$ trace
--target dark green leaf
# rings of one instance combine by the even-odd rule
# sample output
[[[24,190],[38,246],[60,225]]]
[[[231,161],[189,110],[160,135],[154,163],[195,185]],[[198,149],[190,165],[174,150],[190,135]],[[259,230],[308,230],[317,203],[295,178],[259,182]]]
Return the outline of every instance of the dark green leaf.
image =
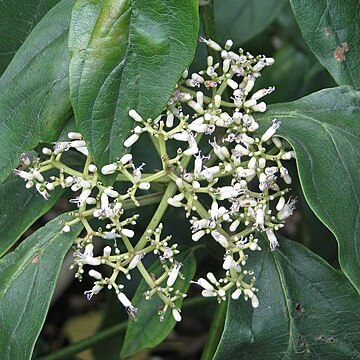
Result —
[[[65,214],[53,220],[26,239],[15,251],[8,254],[0,260],[0,281],[2,285],[0,291],[0,333],[1,357],[5,359],[30,359],[37,338],[44,322],[54,289],[62,261],[70,246],[81,230],[81,225],[73,226],[71,231],[65,234],[60,233],[64,221],[70,220],[69,215]]]
[[[3,35],[0,43],[0,74],[2,74],[18,49],[34,27],[39,21],[54,5],[58,3],[58,0],[39,0],[19,1],[14,0],[10,1],[2,1],[0,4],[0,33]]]
[[[4,183],[0,184],[0,257],[15,243],[27,228],[31,225],[39,218],[53,207],[63,192],[62,190],[58,189],[51,192],[51,196],[49,200],[45,200],[35,189],[26,189],[23,179],[11,175]]]
[[[360,298],[346,278],[322,259],[297,243],[281,238],[279,250],[271,252],[267,243],[262,244],[263,251],[251,255],[257,280],[256,285],[259,289],[258,296],[260,304],[257,309],[253,309],[250,304],[240,300],[229,302],[225,328],[215,358],[219,360],[236,359],[274,360],[279,359],[322,359],[331,360],[360,358]]]
[[[112,161],[124,152],[123,141],[129,134],[134,122],[128,115],[129,109],[134,108],[145,118],[156,117],[161,112],[184,68],[189,65],[194,54],[198,32],[198,22],[197,1],[193,0],[180,1],[172,0],[154,0],[150,2],[146,0],[116,0],[95,2],[88,0],[78,0],[75,5],[71,21],[69,42],[71,51],[70,78],[71,99],[78,127],[88,142],[90,151],[101,166]]]
[[[330,0],[290,0],[297,21],[305,40],[314,54],[327,69],[339,85],[350,85],[357,89],[360,89],[360,43],[358,35],[360,31],[360,9],[358,1]]]
[[[278,15],[285,4],[287,0],[215,0],[215,17],[217,32],[217,39],[222,45],[226,40],[231,39],[237,44],[242,44],[249,40],[260,33],[271,24],[274,19]]]
[[[299,176],[305,197],[313,211],[336,236],[339,244],[339,259],[342,270],[360,292],[360,180],[359,175],[360,153],[359,149],[360,131],[360,94],[349,87],[343,87],[323,90],[291,103],[278,104],[269,106],[269,110],[260,118],[268,125],[274,117],[282,121],[278,134],[290,142],[296,153]]]
[[[171,313],[171,309],[166,312],[164,320],[160,323],[158,312],[159,307],[164,304],[155,294],[150,301],[145,300],[143,295],[145,291],[149,290],[149,287],[143,279],[136,291],[132,302],[138,309],[138,321],[134,322],[129,322],[127,328],[123,346],[121,353],[121,357],[126,357],[137,353],[146,348],[152,348],[164,340],[172,330],[176,323]],[[173,288],[186,294],[196,269],[196,261],[192,251],[183,251],[179,258],[183,264],[181,271],[185,279],[178,278]],[[163,269],[158,260],[149,270],[149,273],[154,273],[157,277],[163,273]],[[177,300],[176,305],[180,308],[183,300]]]
[[[64,0],[47,13],[38,24],[19,50],[0,80],[0,141],[1,145],[0,156],[0,183],[17,166],[20,153],[33,148],[40,142],[49,142],[55,140],[60,132],[71,110],[69,96],[68,73],[69,55],[67,47],[68,25],[73,0]]]

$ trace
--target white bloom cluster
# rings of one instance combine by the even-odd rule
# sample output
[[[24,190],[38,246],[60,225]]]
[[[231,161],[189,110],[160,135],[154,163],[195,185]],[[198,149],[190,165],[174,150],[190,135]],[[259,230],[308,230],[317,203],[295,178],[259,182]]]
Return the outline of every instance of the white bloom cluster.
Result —
[[[255,113],[267,110],[262,98],[274,91],[273,87],[253,91],[256,80],[264,68],[273,64],[274,60],[263,56],[255,57],[241,49],[237,52],[231,51],[232,41],[228,40],[223,48],[213,40],[200,39],[220,54],[221,61],[216,64],[210,55],[205,70],[190,75],[185,71],[163,113],[156,120],[145,119],[135,110],[130,110],[129,115],[136,123],[131,135],[124,142],[125,147],[131,147],[144,134],[148,134],[161,160],[162,169],[153,174],[142,173],[145,164],[135,167],[131,154],[126,154],[116,161],[101,168],[102,175],[114,174],[117,181],[124,181],[129,185],[123,193],[111,186],[102,185],[97,169],[81,135],[77,133],[69,133],[69,142],[57,142],[52,150],[44,147],[43,153],[49,156],[48,160],[31,162],[23,155],[23,163],[29,170],[15,170],[16,174],[25,179],[29,188],[35,185],[43,197],[48,198],[48,191],[60,186],[80,193],[69,202],[76,204],[78,208],[74,213],[74,220],[64,225],[63,232],[71,231],[71,224],[82,221],[87,234],[76,240],[74,258],[77,269],[76,276],[81,279],[85,265],[93,267],[109,266],[113,271],[111,277],[104,277],[99,271],[91,269],[88,274],[95,279],[94,287],[85,293],[89,299],[105,286],[114,289],[130,317],[135,318],[137,309],[130,302],[123,291],[124,285],[116,283],[120,273],[130,280],[132,270],[137,267],[150,288],[144,295],[147,300],[156,294],[163,300],[164,306],[159,312],[161,320],[170,308],[174,319],[180,322],[181,318],[178,300],[186,296],[176,286],[176,281],[181,275],[181,263],[173,258],[178,253],[177,244],[170,244],[171,237],[162,238],[161,218],[168,206],[185,209],[192,232],[192,241],[213,239],[223,250],[223,276],[217,279],[212,272],[194,283],[202,288],[202,296],[214,297],[219,301],[225,300],[227,291],[231,291],[231,297],[236,300],[242,295],[245,300],[250,299],[253,307],[257,307],[259,303],[256,293],[254,272],[245,268],[248,257],[252,251],[260,251],[258,236],[264,232],[273,251],[279,245],[275,233],[293,212],[296,200],[290,197],[286,200],[291,178],[283,162],[292,159],[294,155],[285,142],[275,135],[281,121],[274,119],[271,126],[261,135],[256,134],[259,128]],[[146,204],[160,200],[159,206],[148,226],[134,246],[133,242],[137,235],[133,229],[139,215],[124,216],[125,209]],[[87,157],[82,173],[60,162],[62,154],[70,149],[75,149]],[[164,271],[157,279],[148,273],[142,262],[143,257],[152,252],[158,257]],[[95,256],[93,241],[96,237],[112,241],[113,245],[104,247],[101,255]],[[168,185],[159,200],[151,185],[154,181]],[[55,168],[59,170],[59,176],[51,176],[47,182],[41,173]],[[93,217],[104,222],[104,227],[94,230],[90,223]],[[168,141],[179,146],[175,156],[170,156]],[[120,250],[116,241],[120,241],[125,250]],[[149,195],[140,195],[144,191],[149,191]]]

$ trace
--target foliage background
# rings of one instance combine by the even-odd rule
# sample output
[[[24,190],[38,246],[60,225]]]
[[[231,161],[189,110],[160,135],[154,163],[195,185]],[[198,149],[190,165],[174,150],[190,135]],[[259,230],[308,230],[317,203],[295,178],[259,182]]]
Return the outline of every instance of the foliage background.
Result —
[[[358,62],[359,56],[359,7],[350,2],[342,5],[340,1],[300,1],[272,0],[215,0],[214,8],[216,31],[210,26],[212,13],[207,6],[201,12],[201,32],[212,33],[220,43],[231,37],[235,44],[254,54],[263,54],[274,57],[276,61],[272,68],[266,71],[258,83],[259,88],[274,85],[277,90],[268,97],[268,103],[290,102],[326,88],[331,88],[341,84],[359,87],[360,79]],[[13,57],[12,66],[19,72],[8,70],[0,82],[0,116],[16,120],[19,116],[38,117],[38,102],[43,104],[40,111],[50,115],[51,122],[58,122],[61,117],[64,125],[72,117],[68,85],[69,79],[63,64],[68,60],[67,41],[70,11],[73,1],[65,0],[57,7],[54,16],[65,21],[48,22],[43,23],[44,29],[53,29],[40,43],[36,33],[30,33],[33,27],[58,1],[34,0],[25,5],[15,1],[2,2],[0,16],[4,37],[0,44],[0,70],[4,72]],[[72,282],[67,271],[61,271],[59,287],[34,351],[34,359],[62,348],[87,336],[95,334],[92,351],[73,358],[118,359],[124,335],[126,317],[112,293],[99,295],[88,303],[82,293],[91,286],[91,281],[82,283]],[[354,306],[355,293],[342,275],[335,279],[331,269],[311,253],[311,261],[298,279],[300,283],[291,290],[294,294],[307,282],[322,283],[318,291],[326,294],[334,285],[345,302],[334,304],[330,300],[315,306],[309,322],[302,312],[303,304],[299,302],[295,317],[291,319],[298,334],[292,338],[297,356],[307,357],[310,344],[324,359],[353,358],[348,349],[353,346],[354,354],[359,354],[359,323],[350,324],[352,313],[345,310]],[[196,289],[190,288],[188,304],[184,305],[184,319],[162,344],[156,346],[152,353],[170,359],[199,359],[204,348],[203,360],[216,351],[210,341],[217,344],[222,331],[214,331],[214,326],[222,328],[227,310],[230,317],[256,320],[241,303],[227,309],[224,305],[218,307],[213,303],[191,302],[191,297],[197,295]],[[41,218],[57,201],[61,194],[52,195],[51,202],[44,203],[39,196],[29,192],[26,199],[20,194],[21,203],[14,201],[13,194],[18,195],[19,181],[10,176],[0,188],[2,210],[0,215],[1,237],[0,251],[3,255],[35,219],[27,215],[36,209],[36,217],[40,219],[26,231],[22,238],[26,237],[58,214],[68,210],[66,201],[59,201],[51,211]],[[315,215],[305,199],[299,179],[295,178],[293,188],[299,200],[298,209],[283,231],[284,236],[304,245],[339,270],[337,242],[334,236]],[[217,358],[231,358],[230,348],[245,358],[253,358],[273,341],[273,327],[264,331],[261,327],[268,315],[270,324],[277,317],[279,329],[284,322],[280,314],[258,313],[260,319],[258,323],[259,340],[251,348],[246,319],[238,338],[233,335],[240,323],[227,323]],[[17,125],[14,120],[13,132],[18,135],[10,136],[2,122],[0,140],[3,144],[18,143],[18,150],[10,145],[8,152],[1,152],[1,178],[5,179],[5,170],[16,166],[9,153],[22,153],[21,145],[31,148],[48,135],[41,132],[45,125],[41,122],[34,127],[32,139],[22,136],[21,129],[27,122]],[[340,349],[338,354],[332,350],[328,353],[334,334],[320,333],[311,335],[315,343],[321,343],[324,349],[308,342],[307,334],[318,320],[322,321],[335,308],[345,309],[343,313],[336,312],[332,314],[337,330],[345,328],[352,334],[355,345],[343,343],[336,345],[335,349]],[[347,101],[353,90],[341,90],[323,97],[324,107],[337,104],[340,97],[345,99],[339,113],[333,120],[341,122],[344,114],[351,120],[347,126],[358,139],[359,126],[354,126],[359,116],[347,116],[346,109],[351,105]],[[295,274],[301,271],[302,248],[288,246],[284,241],[280,254],[265,254],[270,267],[279,262],[292,263]],[[183,243],[190,240],[190,233],[184,218],[178,212],[168,211],[165,221],[167,227],[174,235],[174,241]],[[348,203],[357,199],[346,189],[337,189],[341,194],[331,202],[338,206],[345,199],[345,205],[334,213],[345,221],[340,226],[346,243],[353,234],[346,232],[346,211],[358,212],[358,203],[353,206]],[[197,251],[198,274],[202,275],[210,268],[221,268],[221,259],[216,256],[216,249],[211,248]],[[7,111],[22,95],[19,83],[34,82],[45,92],[34,93],[24,108],[15,105],[15,112]],[[42,54],[38,61],[26,62],[32,55],[30,50],[17,57],[13,56],[25,38],[32,46],[32,50]],[[202,67],[206,54],[205,46],[199,45],[191,69],[195,71]],[[262,280],[269,293],[282,293],[281,286],[270,275]],[[274,347],[263,354],[268,359],[275,358],[286,345],[274,341]],[[270,108],[268,118],[290,109],[298,110],[296,104]],[[349,166],[355,173],[354,181],[359,180],[355,162],[359,157],[358,143],[354,143],[353,163],[349,162]],[[75,115],[87,117],[89,113],[81,114],[82,109],[88,110],[83,103],[76,111],[76,93],[71,93]],[[151,82],[147,77],[150,71],[144,63],[144,77],[141,86],[151,92]],[[147,208],[148,216],[138,226],[142,231],[154,208]],[[322,29],[322,37],[335,39],[327,42],[316,37],[317,29]],[[133,151],[140,154],[146,144],[139,142]],[[83,59],[72,58],[71,67],[76,68]],[[290,289],[294,274],[284,274]],[[306,300],[315,289],[303,287]],[[148,358],[151,350],[144,350],[137,358]],[[142,329],[135,335],[142,338],[147,329]],[[149,152],[144,162],[151,164],[152,158]],[[240,338],[243,347],[239,348],[230,341],[238,343]],[[56,83],[52,82],[54,72],[59,75]],[[346,70],[342,66],[342,57],[346,57]],[[86,2],[78,1],[76,7],[81,8]],[[158,16],[168,16],[161,8]],[[346,50],[344,37],[351,48]],[[326,270],[319,273],[318,264]],[[292,174],[296,174],[296,166],[294,162]],[[345,141],[340,133],[339,144]],[[20,217],[11,216],[19,213],[20,208],[22,212]],[[346,296],[350,291],[351,299],[346,301]],[[100,11],[94,5],[90,11]],[[126,92],[132,84],[125,84]],[[30,73],[42,75],[34,78]],[[94,98],[88,97],[87,102],[92,102]],[[328,12],[323,10],[328,2]],[[333,230],[330,223],[321,218]],[[265,259],[253,259],[259,263]],[[115,59],[104,59],[108,63]],[[300,249],[297,254],[293,249]]]

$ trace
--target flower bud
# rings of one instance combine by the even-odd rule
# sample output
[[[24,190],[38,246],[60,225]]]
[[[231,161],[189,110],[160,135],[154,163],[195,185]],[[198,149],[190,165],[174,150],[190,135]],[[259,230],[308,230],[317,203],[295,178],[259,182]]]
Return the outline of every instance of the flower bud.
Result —
[[[103,166],[101,170],[102,174],[106,175],[115,173],[116,169],[117,171],[118,165],[114,163],[113,163],[111,164],[110,164]]]

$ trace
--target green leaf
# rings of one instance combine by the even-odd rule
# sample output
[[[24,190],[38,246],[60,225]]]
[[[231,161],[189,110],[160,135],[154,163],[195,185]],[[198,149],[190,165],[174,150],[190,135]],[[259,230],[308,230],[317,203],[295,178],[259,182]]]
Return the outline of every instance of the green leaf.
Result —
[[[5,70],[18,49],[36,24],[54,5],[58,3],[58,0],[30,0],[26,1],[2,1],[0,4],[0,33],[3,35],[0,43],[0,75]]]
[[[360,299],[355,290],[343,275],[338,272],[322,259],[301,245],[281,237],[279,250],[271,252],[267,243],[262,242],[263,251],[251,254],[252,264],[257,279],[256,286],[259,290],[258,295],[260,306],[254,310],[249,302],[245,303],[242,299],[229,301],[224,331],[218,347],[215,359],[223,360],[232,359],[267,359],[325,359],[329,360],[348,359],[356,359],[360,357]]]
[[[28,227],[32,225],[35,221],[52,208],[63,193],[63,189],[57,189],[51,192],[51,196],[49,200],[45,200],[35,189],[26,189],[23,179],[11,175],[4,183],[0,184],[0,257],[4,255],[19,238]]]
[[[314,212],[335,235],[339,245],[339,259],[342,270],[356,288],[360,292],[360,183],[359,175],[360,153],[359,149],[360,131],[360,94],[348,86],[326,89],[310,95],[294,102],[271,105],[266,113],[258,119],[269,125],[272,119],[277,118],[282,122],[277,134],[287,139],[295,150],[299,175],[305,198]]]
[[[156,294],[150,301],[146,300],[143,295],[145,291],[149,290],[149,287],[143,278],[137,289],[132,302],[134,306],[138,308],[138,321],[129,321],[126,332],[123,347],[121,351],[121,357],[127,357],[139,352],[144,349],[148,348],[152,348],[164,340],[172,330],[176,323],[171,313],[171,309],[166,312],[164,320],[160,322],[158,313],[158,309],[163,303]],[[179,257],[182,263],[181,272],[186,279],[178,278],[173,288],[186,293],[196,270],[196,261],[192,251],[183,251]],[[158,260],[149,268],[149,273],[154,273],[158,278],[164,271]],[[181,308],[182,299],[176,301],[177,307]]]
[[[339,85],[350,85],[357,89],[360,89],[360,43],[358,37],[360,30],[360,8],[358,2],[354,1],[332,0],[290,0],[297,21],[305,40],[314,54],[327,69]]]
[[[81,231],[81,225],[72,226],[70,233],[61,233],[63,222],[71,219],[70,215],[64,214],[53,220],[26,239],[15,251],[8,254],[0,260],[0,281],[2,285],[0,291],[0,331],[1,356],[5,359],[30,359],[37,338],[44,322],[62,262],[73,241]]]
[[[78,127],[89,144],[89,148],[99,166],[109,163],[124,153],[123,141],[129,134],[135,122],[127,115],[130,109],[135,108],[145,119],[158,116],[169,98],[184,68],[189,65],[194,55],[198,33],[198,20],[197,1],[193,0],[180,1],[172,0],[154,0],[150,3],[146,0],[116,0],[95,2],[88,0],[77,0],[74,8],[70,27],[69,44],[71,50],[70,79],[71,99]]]
[[[217,30],[217,39],[222,45],[226,40],[231,39],[237,44],[242,44],[259,34],[271,24],[286,3],[286,0],[215,0],[214,4],[216,28]]]
[[[4,180],[17,165],[20,153],[33,148],[40,142],[50,142],[56,139],[71,111],[69,96],[68,73],[69,55],[67,47],[68,25],[73,0],[63,0],[43,17],[21,47],[3,75],[0,79],[0,141],[1,145],[0,156],[0,183]]]

